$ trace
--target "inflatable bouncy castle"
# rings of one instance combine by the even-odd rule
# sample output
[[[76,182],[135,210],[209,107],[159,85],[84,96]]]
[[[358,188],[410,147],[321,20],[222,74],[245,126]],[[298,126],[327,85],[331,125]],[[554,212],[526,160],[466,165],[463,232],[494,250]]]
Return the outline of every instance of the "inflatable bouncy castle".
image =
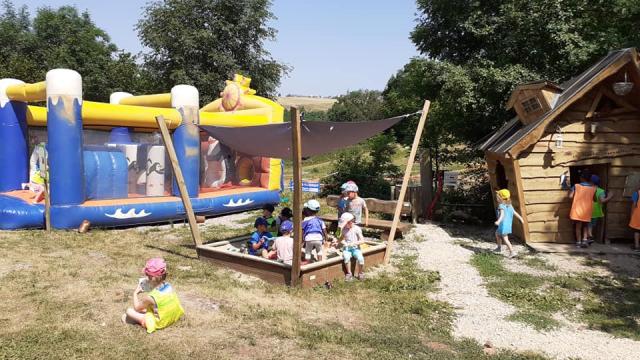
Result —
[[[251,156],[234,151],[201,130],[199,126],[245,127],[283,122],[283,108],[271,100],[257,96],[250,86],[250,79],[239,75],[228,82],[219,99],[199,109],[199,90],[189,85],[176,85],[170,93],[138,96],[121,92],[112,94],[109,104],[82,100],[82,77],[76,72],[65,68],[48,71],[45,82],[30,84],[14,79],[0,79],[0,223],[0,229],[43,228],[45,223],[44,182],[49,184],[51,225],[59,229],[76,228],[86,219],[94,226],[113,227],[159,222],[186,218],[162,139],[157,130],[156,116],[163,115],[170,130],[178,160],[195,213],[201,215],[212,216],[261,208],[264,204],[278,204],[282,183],[282,160]],[[46,107],[29,105],[37,102],[46,102]]]

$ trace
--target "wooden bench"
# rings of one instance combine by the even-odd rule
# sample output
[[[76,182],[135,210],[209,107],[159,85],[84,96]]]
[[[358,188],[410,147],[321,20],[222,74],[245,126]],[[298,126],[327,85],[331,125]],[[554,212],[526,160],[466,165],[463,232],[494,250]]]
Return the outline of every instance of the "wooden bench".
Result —
[[[395,200],[381,200],[373,198],[365,198],[369,212],[373,212],[390,214],[394,214],[397,201]],[[374,229],[383,230],[382,240],[387,240],[392,225],[392,221],[388,220],[375,219],[369,218],[368,225],[365,227],[363,222],[360,226]],[[395,238],[400,238],[411,229],[412,225],[411,223],[398,222]],[[338,219],[337,214],[319,216],[322,220],[330,224],[329,230],[336,230]],[[328,206],[338,209],[337,208],[340,197],[336,195],[329,195],[326,200]],[[412,213],[411,203],[405,201],[400,214],[406,217]],[[362,221],[364,222],[364,213]]]

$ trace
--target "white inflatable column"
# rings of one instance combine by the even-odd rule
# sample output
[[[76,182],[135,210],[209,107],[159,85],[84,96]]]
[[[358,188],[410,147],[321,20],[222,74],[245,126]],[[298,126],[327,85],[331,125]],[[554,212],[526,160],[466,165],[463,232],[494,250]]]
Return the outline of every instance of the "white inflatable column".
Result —
[[[200,159],[201,153],[200,149],[199,122],[199,95],[198,91],[195,87],[187,85],[178,85],[172,88],[171,93],[172,106],[180,112],[182,119],[182,123],[175,130],[172,136],[177,157],[185,182],[188,193],[190,197],[197,197],[199,193],[200,177]],[[173,184],[173,194],[178,195],[180,194],[174,177]]]

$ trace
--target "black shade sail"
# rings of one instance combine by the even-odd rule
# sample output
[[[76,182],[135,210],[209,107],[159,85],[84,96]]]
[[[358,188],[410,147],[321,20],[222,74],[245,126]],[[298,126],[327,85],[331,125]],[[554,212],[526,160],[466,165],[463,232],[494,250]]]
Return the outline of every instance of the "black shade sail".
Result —
[[[339,122],[305,121],[301,122],[301,133],[302,157],[309,157],[330,152],[356,144],[386,130],[412,114],[380,120],[361,122]],[[238,127],[199,126],[211,136],[234,150],[253,156],[259,156],[286,159],[291,159],[292,129],[291,123],[280,123],[256,126]]]

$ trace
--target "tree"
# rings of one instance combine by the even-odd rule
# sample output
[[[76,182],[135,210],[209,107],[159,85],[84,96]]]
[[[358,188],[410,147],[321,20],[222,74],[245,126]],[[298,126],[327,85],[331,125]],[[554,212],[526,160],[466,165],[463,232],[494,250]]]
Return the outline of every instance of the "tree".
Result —
[[[338,96],[337,100],[327,112],[327,118],[331,121],[360,121],[380,119],[382,116],[382,110],[383,100],[380,92],[375,90],[358,90],[356,91],[351,91],[344,95]]]
[[[432,101],[427,129],[422,144],[424,149],[429,149],[437,163],[479,161],[482,155],[475,148],[485,137],[516,115],[503,107],[514,87],[523,82],[544,79],[561,82],[581,72],[612,49],[637,45],[640,39],[638,32],[629,31],[640,19],[640,6],[636,0],[539,0],[527,1],[511,0],[489,1],[461,0],[417,0],[419,14],[418,23],[411,35],[411,39],[424,57],[414,59],[390,79],[383,94],[387,116],[405,113],[420,108],[424,98]],[[414,124],[409,122],[397,131],[402,142],[409,143]]]
[[[229,0],[164,0],[153,2],[147,5],[142,18],[137,25],[139,36],[143,44],[151,50],[145,55],[145,66],[154,77],[155,91],[166,91],[176,84],[182,83],[196,86],[200,90],[201,102],[205,103],[217,98],[224,85],[224,81],[231,78],[234,73],[241,73],[252,78],[251,86],[264,96],[275,96],[281,77],[288,72],[288,67],[272,59],[264,46],[264,41],[275,39],[276,32],[267,22],[275,18],[269,9],[271,4],[270,0],[249,0],[245,1]]]
[[[0,77],[13,77],[28,82],[43,81],[48,70],[55,68],[68,68],[78,71],[83,77],[84,99],[107,101],[112,91],[137,91],[140,74],[133,56],[118,49],[103,30],[95,26],[87,12],[79,14],[75,7],[65,6],[56,9],[40,7],[32,21],[26,6],[16,10],[11,1],[3,1],[0,17],[0,58],[5,59],[0,70]]]
[[[340,152],[332,164],[333,171],[329,176],[323,179],[323,194],[336,194],[341,192],[340,185],[349,180],[355,181],[359,186],[359,196],[366,197],[372,197],[384,199],[389,197],[390,179],[397,179],[400,174],[400,169],[392,163],[392,157],[396,150],[392,134],[380,134],[370,139],[362,146],[354,146]]]
[[[495,68],[518,64],[544,78],[551,80],[567,79],[613,49],[638,45],[640,38],[639,32],[631,31],[640,19],[640,6],[637,1],[627,0],[545,0],[525,1],[513,0],[491,1],[456,0],[417,0],[419,13],[418,24],[410,36],[418,49],[427,57],[457,64],[473,64],[480,60],[488,61]]]
[[[513,113],[505,110],[504,106],[513,88],[520,83],[533,80],[546,79],[561,82],[582,71],[611,49],[637,44],[640,37],[637,33],[628,31],[629,26],[640,18],[640,6],[630,0],[599,1],[577,0],[496,1],[446,0],[417,0],[419,12],[418,23],[410,37],[425,57],[414,59],[390,79],[383,94],[387,116],[403,113],[420,108],[422,99],[427,98],[433,101],[427,133],[430,146],[440,146],[445,156],[444,160],[461,160],[459,155],[446,159],[447,149],[457,146],[453,155],[468,154],[460,145],[465,145],[467,150],[472,150],[479,141],[513,117]],[[406,143],[411,126],[400,132],[400,140]]]

